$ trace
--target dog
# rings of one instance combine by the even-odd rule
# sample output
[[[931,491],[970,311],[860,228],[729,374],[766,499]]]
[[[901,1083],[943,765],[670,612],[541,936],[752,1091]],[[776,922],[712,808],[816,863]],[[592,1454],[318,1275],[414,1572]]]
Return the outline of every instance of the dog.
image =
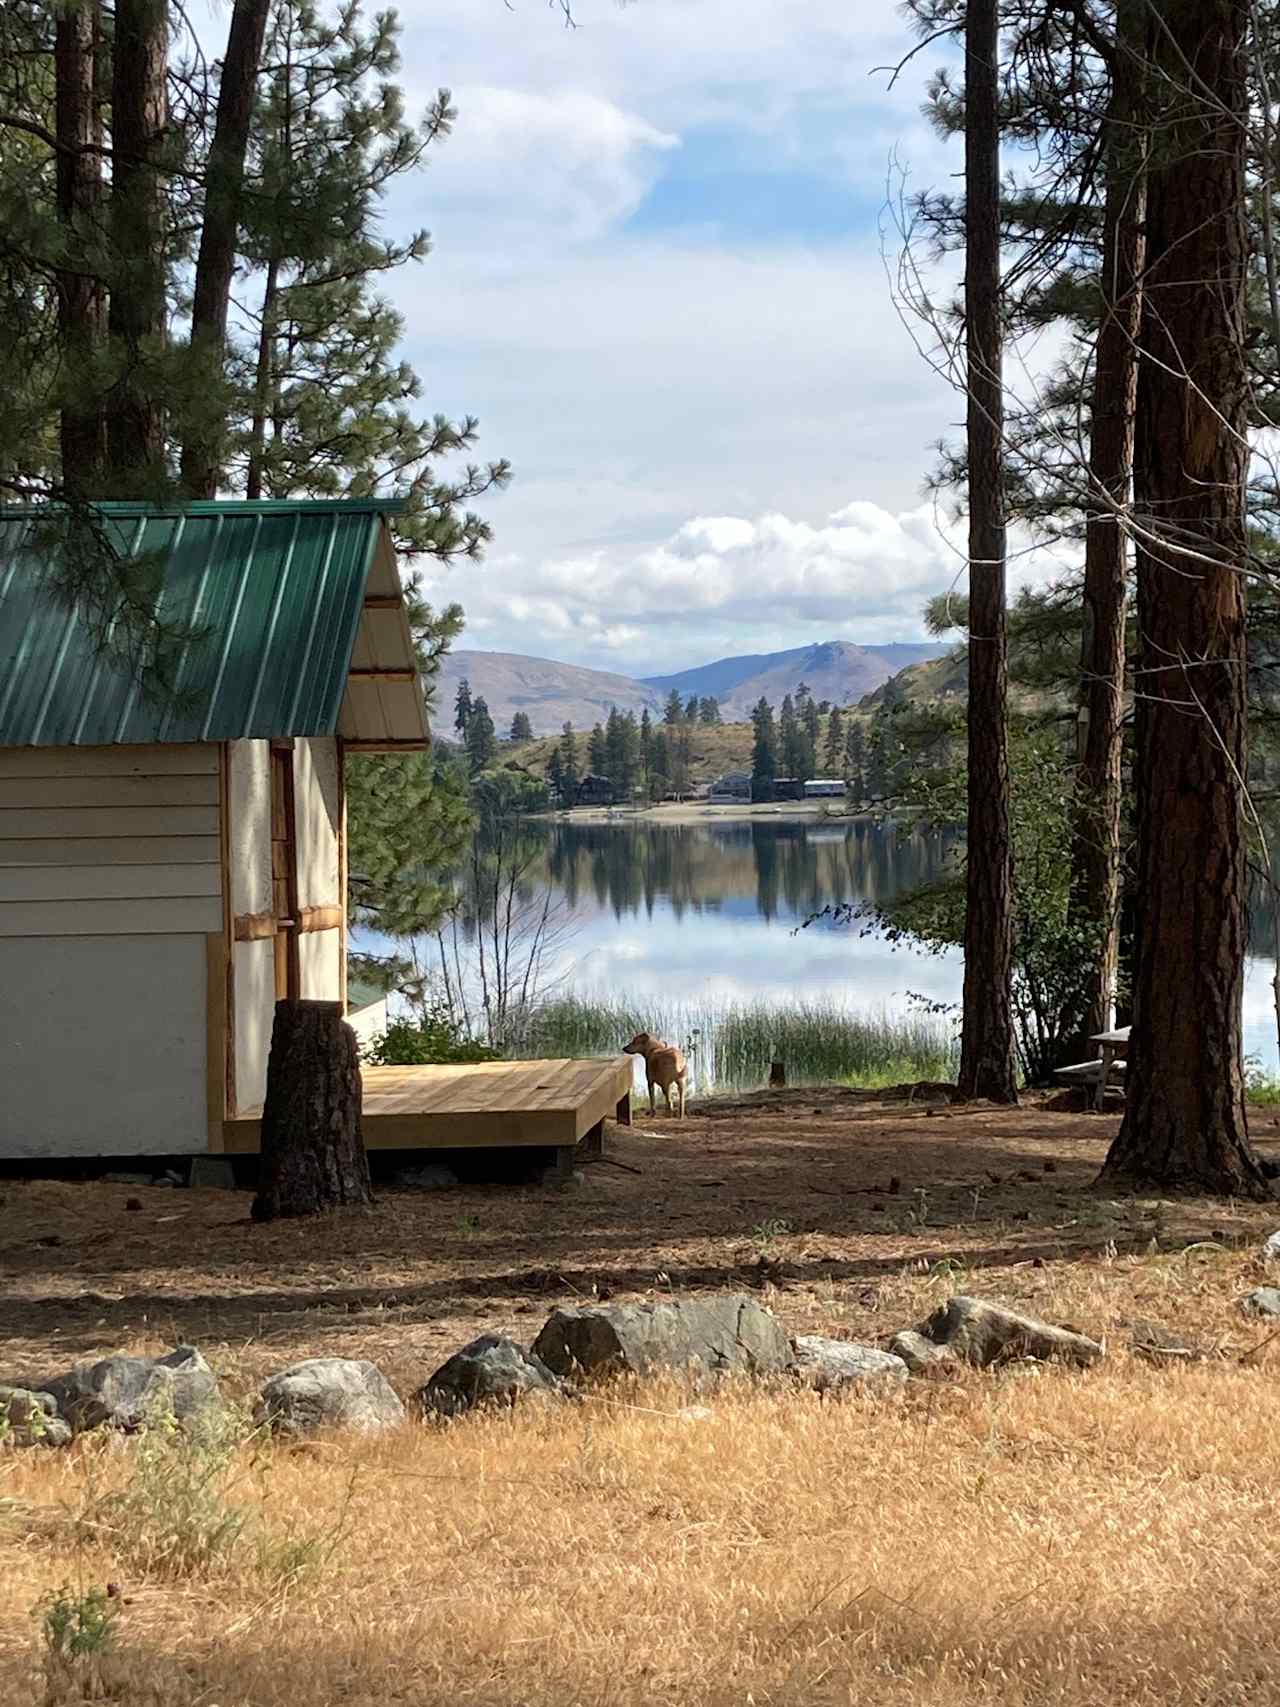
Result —
[[[684,1119],[685,1112],[685,1091],[687,1075],[687,1063],[679,1048],[656,1039],[646,1032],[639,1032],[624,1048],[623,1053],[644,1057],[651,1114],[656,1112],[655,1086],[662,1089],[668,1113],[673,1112],[672,1087],[676,1092],[676,1118]]]

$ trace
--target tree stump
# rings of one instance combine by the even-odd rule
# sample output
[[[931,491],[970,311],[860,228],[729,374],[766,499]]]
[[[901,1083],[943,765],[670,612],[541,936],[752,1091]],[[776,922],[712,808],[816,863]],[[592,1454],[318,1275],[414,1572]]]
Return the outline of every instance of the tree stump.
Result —
[[[372,1201],[370,1175],[361,1126],[362,1089],[355,1032],[344,1022],[341,1002],[281,1000],[276,1003],[262,1123],[259,1186],[251,1210],[254,1221],[316,1214],[346,1206],[368,1207]]]

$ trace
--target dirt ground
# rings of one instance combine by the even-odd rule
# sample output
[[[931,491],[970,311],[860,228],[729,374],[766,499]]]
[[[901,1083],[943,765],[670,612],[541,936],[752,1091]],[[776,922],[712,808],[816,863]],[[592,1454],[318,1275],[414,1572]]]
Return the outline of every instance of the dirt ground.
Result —
[[[492,1185],[426,1193],[381,1189],[373,1213],[261,1227],[250,1222],[248,1193],[0,1179],[0,1379],[35,1376],[113,1351],[191,1342],[245,1387],[302,1355],[369,1356],[406,1392],[475,1333],[499,1330],[527,1343],[555,1305],[713,1289],[759,1288],[792,1331],[834,1331],[882,1341],[911,1319],[901,1313],[921,1292],[909,1277],[963,1275],[963,1289],[1048,1307],[1066,1265],[1177,1250],[1206,1239],[1244,1250],[1280,1223],[1280,1208],[1191,1200],[1110,1200],[1091,1186],[1116,1123],[1114,1115],[1051,1113],[1035,1100],[1016,1110],[881,1101],[872,1093],[801,1090],[704,1104],[682,1123],[640,1112],[634,1129],[608,1128],[605,1156],[570,1190]],[[1252,1128],[1262,1154],[1280,1157],[1280,1112],[1255,1110]]]

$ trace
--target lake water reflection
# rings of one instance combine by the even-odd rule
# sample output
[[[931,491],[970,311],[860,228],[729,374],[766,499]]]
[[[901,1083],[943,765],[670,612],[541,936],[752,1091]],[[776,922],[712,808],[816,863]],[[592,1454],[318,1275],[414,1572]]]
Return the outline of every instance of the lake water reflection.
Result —
[[[653,994],[676,1002],[723,996],[783,1000],[822,994],[862,1009],[905,1010],[912,992],[940,1002],[959,1003],[962,973],[959,953],[930,957],[888,943],[880,936],[821,923],[797,932],[802,920],[829,903],[881,900],[935,878],[943,869],[949,841],[939,834],[902,830],[887,822],[716,816],[696,822],[665,822],[660,818],[590,822],[559,820],[547,824],[546,871],[571,916],[571,932],[558,958],[566,989]],[[1249,963],[1244,1009],[1245,1049],[1271,1071],[1279,1065],[1271,995],[1272,961],[1259,955]],[[1271,944],[1270,921],[1260,915],[1254,922],[1258,947]]]
[[[800,930],[801,921],[830,903],[882,900],[940,876],[950,843],[947,837],[870,821],[725,814],[682,820],[651,816],[600,821],[549,819],[526,826],[543,844],[529,882],[536,888],[547,879],[560,901],[563,921],[550,971],[562,992],[662,998],[665,1003],[694,1005],[724,997],[777,1002],[809,997],[832,998],[862,1011],[905,1012],[914,993],[936,1002],[959,1004],[963,974],[959,952],[933,956],[894,946],[875,933],[821,922]],[[1270,986],[1274,962],[1261,954],[1249,962],[1244,1008],[1245,1050],[1271,1072],[1280,1067]],[[1268,951],[1274,939],[1269,911],[1261,906],[1254,917],[1254,945]]]

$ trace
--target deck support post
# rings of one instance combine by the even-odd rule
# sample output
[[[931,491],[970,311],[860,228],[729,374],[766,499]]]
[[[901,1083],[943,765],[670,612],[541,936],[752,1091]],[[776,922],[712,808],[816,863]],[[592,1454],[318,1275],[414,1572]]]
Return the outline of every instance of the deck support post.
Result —
[[[618,1101],[616,1113],[616,1120],[619,1125],[630,1127],[632,1123],[632,1108],[631,1093],[629,1092]]]
[[[603,1156],[604,1122],[602,1118],[584,1135],[579,1144],[578,1149],[581,1156],[588,1158],[599,1158]]]
[[[552,1172],[554,1181],[557,1185],[567,1184],[571,1179],[574,1172],[577,1155],[577,1145],[572,1146],[559,1146],[555,1148]]]

